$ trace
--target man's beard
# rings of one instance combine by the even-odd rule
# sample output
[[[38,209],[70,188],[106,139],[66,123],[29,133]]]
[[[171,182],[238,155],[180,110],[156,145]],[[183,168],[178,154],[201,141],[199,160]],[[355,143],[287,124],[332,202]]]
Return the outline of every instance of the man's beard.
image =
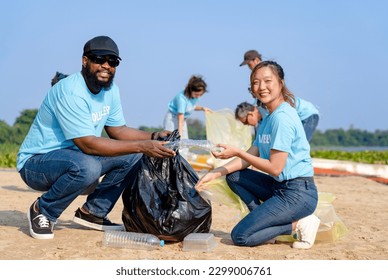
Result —
[[[90,69],[89,64],[86,64],[86,67],[82,66],[82,71],[81,71],[85,79],[87,80],[87,84],[91,87],[97,92],[101,91],[101,89],[108,90],[112,85],[114,77],[114,73],[111,73],[111,75],[108,81],[105,82],[101,81],[98,80],[96,74],[91,72]]]

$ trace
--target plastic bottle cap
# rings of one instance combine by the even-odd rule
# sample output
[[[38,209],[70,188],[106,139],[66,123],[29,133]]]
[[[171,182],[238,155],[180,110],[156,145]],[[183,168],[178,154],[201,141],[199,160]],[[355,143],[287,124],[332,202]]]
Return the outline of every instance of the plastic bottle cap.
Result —
[[[163,247],[165,243],[164,244],[164,240],[160,240],[160,246]]]

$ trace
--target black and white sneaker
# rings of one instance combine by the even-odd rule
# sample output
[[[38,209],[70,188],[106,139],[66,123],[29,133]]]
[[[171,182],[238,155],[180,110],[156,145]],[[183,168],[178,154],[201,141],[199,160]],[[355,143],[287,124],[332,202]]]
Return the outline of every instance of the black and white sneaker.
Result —
[[[35,210],[36,206],[36,204],[38,200],[36,200],[30,207],[27,213],[27,215],[29,222],[29,226],[30,234],[33,238],[40,239],[53,239],[54,237],[53,228],[55,223],[50,221],[47,217],[42,214],[39,210]]]
[[[121,224],[112,223],[107,217],[103,218],[97,217],[89,213],[84,213],[79,207],[75,212],[75,217],[74,215],[73,221],[78,224],[94,229],[102,231],[106,231],[110,230],[115,231],[120,231],[124,230],[124,226]]]

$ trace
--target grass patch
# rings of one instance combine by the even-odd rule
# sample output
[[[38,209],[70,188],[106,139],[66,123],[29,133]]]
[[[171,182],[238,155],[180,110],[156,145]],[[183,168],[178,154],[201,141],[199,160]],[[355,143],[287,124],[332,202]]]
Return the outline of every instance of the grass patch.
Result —
[[[15,168],[16,166],[16,159],[19,147],[19,145],[13,144],[1,144],[0,147],[0,167],[7,168]]]
[[[342,160],[370,164],[381,164],[388,165],[388,151],[359,151],[351,152],[345,151],[323,150],[315,150],[311,152],[311,156],[314,158],[330,159],[337,160]]]
[[[317,158],[339,160],[343,160],[362,163],[373,164],[381,164],[388,165],[388,151],[359,151],[351,152],[347,151],[329,150],[312,150],[310,155],[314,158]],[[15,144],[0,144],[0,167],[5,168],[16,168],[16,159],[19,146]]]

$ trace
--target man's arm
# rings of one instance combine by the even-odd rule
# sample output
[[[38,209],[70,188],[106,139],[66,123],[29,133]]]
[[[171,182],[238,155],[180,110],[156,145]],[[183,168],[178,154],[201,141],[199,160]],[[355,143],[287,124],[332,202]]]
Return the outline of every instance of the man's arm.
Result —
[[[151,139],[152,133],[128,127],[124,125],[125,126],[113,127],[105,126],[105,129],[108,135],[111,139],[122,140],[154,140],[152,139]]]
[[[175,152],[163,146],[164,142],[151,140],[152,133],[131,128],[124,126],[118,127],[106,127],[106,131],[110,138],[91,136],[80,137],[73,139],[76,146],[82,151],[87,154],[103,156],[117,156],[134,153],[143,153],[152,157],[170,157],[175,155]]]

